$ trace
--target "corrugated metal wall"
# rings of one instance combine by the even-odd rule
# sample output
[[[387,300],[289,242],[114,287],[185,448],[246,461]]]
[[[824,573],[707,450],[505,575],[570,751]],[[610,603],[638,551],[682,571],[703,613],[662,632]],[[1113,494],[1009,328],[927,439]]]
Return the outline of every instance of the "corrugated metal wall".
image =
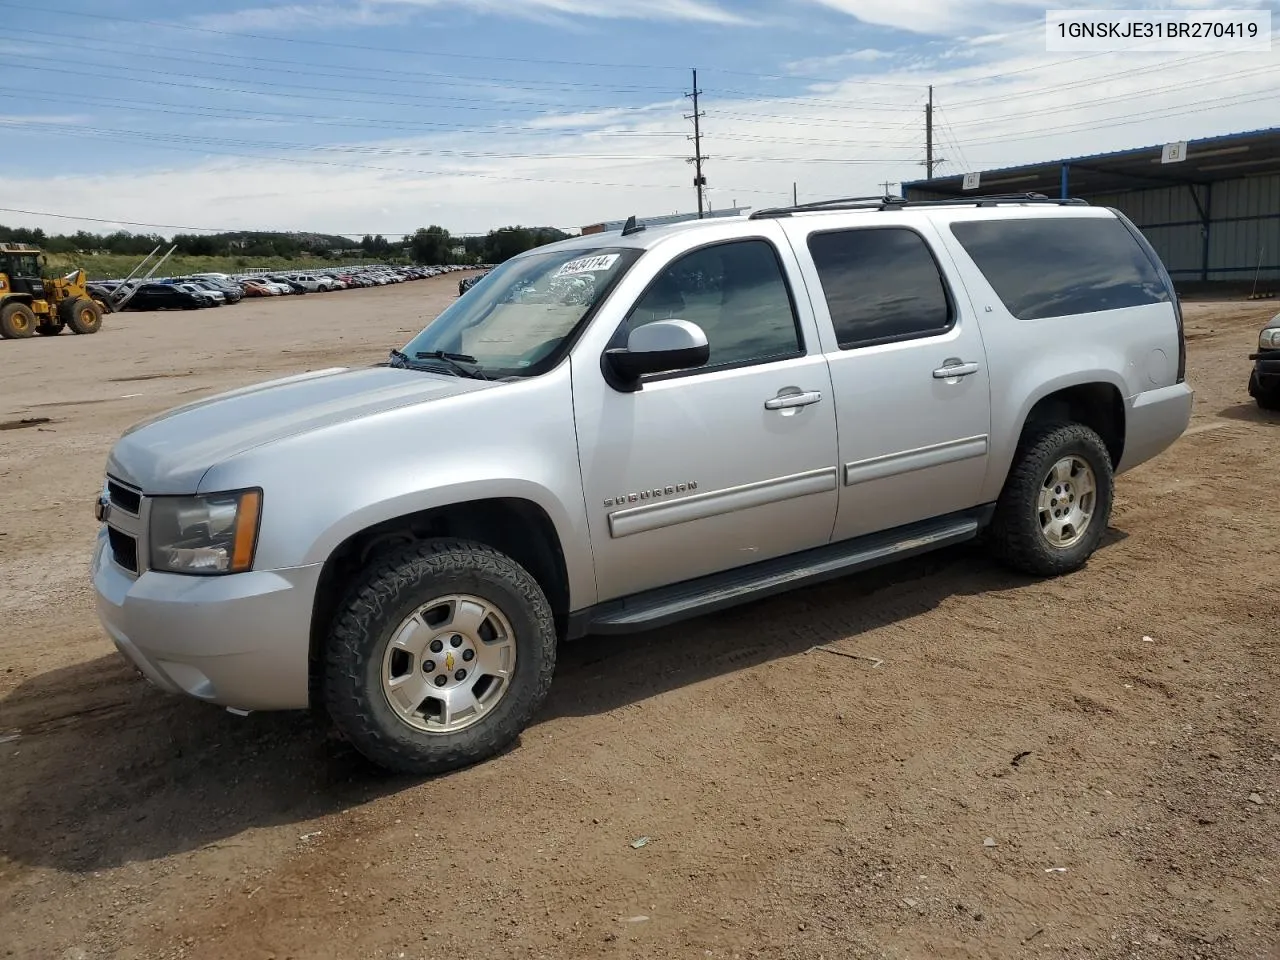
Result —
[[[1207,266],[1207,280],[1251,281],[1261,261],[1261,279],[1280,280],[1280,175],[1218,181],[1209,188],[1195,187],[1201,205],[1208,211],[1210,220]],[[1081,195],[1092,204],[1113,206],[1123,211],[1144,232],[1177,281],[1200,281],[1204,264],[1204,240],[1199,211],[1187,185],[1118,194]]]

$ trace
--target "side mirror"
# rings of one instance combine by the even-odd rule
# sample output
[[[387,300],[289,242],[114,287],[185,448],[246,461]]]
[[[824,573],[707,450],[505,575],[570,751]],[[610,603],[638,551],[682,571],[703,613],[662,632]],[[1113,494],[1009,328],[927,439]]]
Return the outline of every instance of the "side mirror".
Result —
[[[611,384],[620,389],[631,391],[639,389],[639,380],[643,375],[668,372],[699,367],[707,363],[711,354],[706,334],[697,324],[679,319],[666,319],[645,324],[634,329],[629,334],[627,347],[607,350],[604,357],[606,368]]]

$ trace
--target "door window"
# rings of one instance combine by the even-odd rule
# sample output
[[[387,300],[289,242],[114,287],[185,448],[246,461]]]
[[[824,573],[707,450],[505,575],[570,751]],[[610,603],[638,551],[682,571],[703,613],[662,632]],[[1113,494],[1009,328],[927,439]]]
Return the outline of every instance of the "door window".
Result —
[[[766,240],[754,239],[712,245],[683,255],[663,270],[638,302],[617,332],[610,346],[623,347],[631,329],[661,319],[682,319],[697,324],[706,334],[710,348],[709,363],[689,373],[699,372],[709,368],[760,363],[804,355],[804,348],[789,286],[775,248]]]
[[[946,332],[954,324],[950,298],[934,257],[920,234],[907,228],[881,227],[816,233],[810,236],[808,242],[841,350],[936,335]]]

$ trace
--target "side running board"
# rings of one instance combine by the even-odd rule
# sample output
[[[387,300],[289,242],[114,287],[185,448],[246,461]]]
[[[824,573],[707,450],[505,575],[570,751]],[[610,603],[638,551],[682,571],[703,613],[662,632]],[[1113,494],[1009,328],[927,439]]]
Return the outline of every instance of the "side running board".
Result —
[[[797,553],[600,604],[572,615],[569,633],[570,638],[593,634],[620,634],[648,630],[808,585],[840,577],[973,539],[990,518],[994,504],[980,508]]]

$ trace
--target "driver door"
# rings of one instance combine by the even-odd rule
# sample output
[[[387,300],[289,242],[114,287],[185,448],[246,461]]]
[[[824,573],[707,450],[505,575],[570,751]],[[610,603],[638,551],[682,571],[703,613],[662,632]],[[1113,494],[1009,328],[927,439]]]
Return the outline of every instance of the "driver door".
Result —
[[[771,234],[777,225],[762,222],[761,235],[705,245],[676,256],[658,270],[613,335],[608,346],[625,346],[630,329],[653,320],[676,318],[696,323],[706,333],[712,354],[704,367],[643,378],[640,390],[627,392],[608,385],[597,354],[574,356],[574,411],[600,602],[828,543],[837,507],[837,437],[830,377],[806,298],[795,296],[792,285],[798,271],[788,247]]]

